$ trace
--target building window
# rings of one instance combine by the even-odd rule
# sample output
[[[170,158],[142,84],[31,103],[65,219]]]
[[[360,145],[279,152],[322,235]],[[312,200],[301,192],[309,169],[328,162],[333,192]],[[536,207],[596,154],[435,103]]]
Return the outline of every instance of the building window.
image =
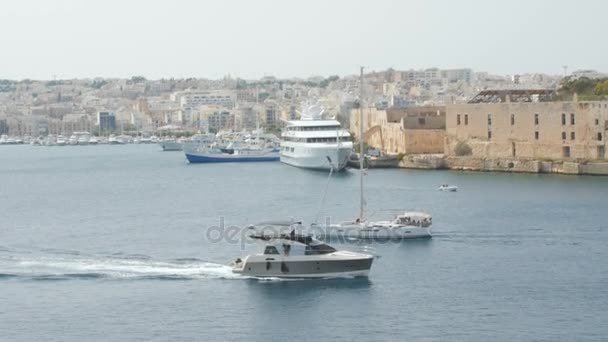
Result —
[[[571,140],[575,140],[575,132],[571,132],[571,136],[570,134],[571,137]]]
[[[572,113],[570,115],[570,123],[571,125],[575,125],[575,115],[576,114]]]
[[[488,139],[489,141],[492,137],[492,132],[490,131],[488,131]]]
[[[605,147],[603,146],[599,146],[598,145],[597,150],[598,159],[604,159],[605,157]]]
[[[467,125],[468,125],[468,114],[465,114],[464,119],[464,124]]]
[[[425,122],[425,118],[419,118],[418,121],[419,125],[425,125],[426,121]]]
[[[492,124],[492,114],[488,114],[487,117],[488,126],[491,126]]]
[[[562,140],[566,140],[567,138],[566,132],[562,132]]]
[[[566,125],[566,114],[564,113],[562,113],[562,125]]]
[[[515,124],[515,113],[514,115],[512,112],[510,121],[512,126]]]
[[[602,134],[603,133],[599,132],[597,134],[597,139],[598,141],[602,141]]]
[[[566,158],[570,158],[570,147],[568,146],[564,146],[563,149],[563,157]]]
[[[595,120],[595,124],[596,126],[599,125],[599,119],[596,118]]]
[[[540,114],[536,113],[534,115],[534,121],[535,125],[538,125],[539,123],[539,115]]]
[[[539,140],[539,132],[537,131],[536,130],[534,134],[535,136],[535,140]]]
[[[460,125],[461,123],[461,115],[459,114],[457,114],[457,125]]]

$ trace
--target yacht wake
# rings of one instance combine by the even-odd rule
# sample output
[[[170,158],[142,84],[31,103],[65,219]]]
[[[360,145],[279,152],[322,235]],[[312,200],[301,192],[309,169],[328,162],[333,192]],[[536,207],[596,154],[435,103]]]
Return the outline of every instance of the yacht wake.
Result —
[[[182,259],[174,261],[156,261],[143,258],[79,257],[73,255],[64,257],[52,256],[18,258],[12,257],[8,259],[0,260],[0,280],[19,278],[23,279],[47,281],[77,279],[128,279],[171,280],[216,279],[238,279],[243,277],[233,273],[229,266],[192,259]]]

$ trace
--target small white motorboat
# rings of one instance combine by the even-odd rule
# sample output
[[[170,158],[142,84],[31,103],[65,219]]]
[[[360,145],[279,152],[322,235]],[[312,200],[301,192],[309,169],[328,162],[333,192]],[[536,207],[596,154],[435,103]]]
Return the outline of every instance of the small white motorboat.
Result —
[[[458,187],[454,185],[442,184],[444,185],[439,186],[437,190],[440,191],[450,192],[454,192],[458,191]]]
[[[368,254],[338,250],[307,235],[296,233],[296,227],[300,227],[300,222],[279,227],[279,231],[288,228],[293,230],[289,233],[277,233],[267,234],[263,232],[250,235],[251,238],[264,242],[266,246],[263,253],[249,255],[243,258],[237,258],[231,265],[233,273],[256,277],[303,278],[363,277],[367,277],[372,265],[374,257]],[[256,229],[252,225],[251,229]]]

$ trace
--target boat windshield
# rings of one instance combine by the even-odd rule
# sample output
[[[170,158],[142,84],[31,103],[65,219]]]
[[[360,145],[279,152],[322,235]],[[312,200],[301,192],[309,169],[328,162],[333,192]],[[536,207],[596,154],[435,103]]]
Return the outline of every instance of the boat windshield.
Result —
[[[271,254],[275,255],[280,254],[275,246],[267,246],[265,249],[264,254]]]
[[[336,249],[326,244],[319,243],[321,244],[309,245],[306,246],[305,255],[316,255],[327,254],[331,253],[336,252]]]

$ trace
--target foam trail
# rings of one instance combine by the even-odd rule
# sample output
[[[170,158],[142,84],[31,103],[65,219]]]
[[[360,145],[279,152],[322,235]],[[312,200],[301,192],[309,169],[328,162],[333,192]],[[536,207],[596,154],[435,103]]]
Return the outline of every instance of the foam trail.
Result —
[[[11,276],[4,279],[22,277],[43,280],[50,280],[75,278],[80,279],[96,279],[100,278],[119,279],[206,279],[210,278],[231,279],[244,278],[239,275],[232,273],[231,268],[226,265],[199,261],[187,262],[169,262],[135,259],[99,258],[84,258],[71,256],[68,257],[11,258],[10,263],[0,263],[0,273]]]

